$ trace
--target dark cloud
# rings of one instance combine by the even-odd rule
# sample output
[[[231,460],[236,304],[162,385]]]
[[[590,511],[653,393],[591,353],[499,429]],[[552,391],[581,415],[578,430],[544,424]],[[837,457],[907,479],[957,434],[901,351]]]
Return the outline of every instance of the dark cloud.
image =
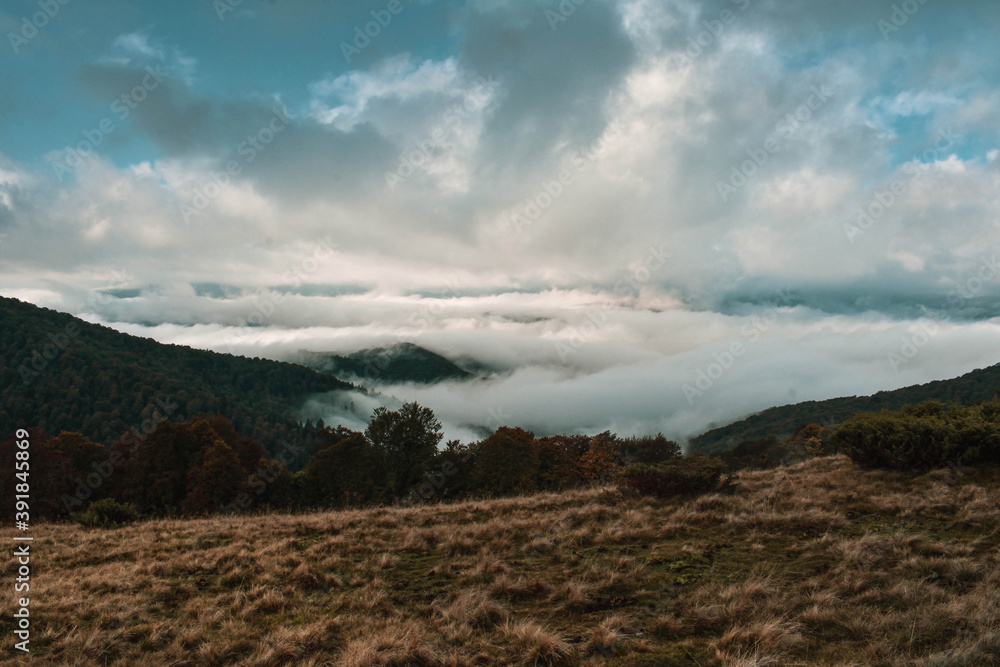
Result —
[[[220,25],[210,9],[182,15],[193,23],[144,21],[138,9],[82,17],[116,32],[86,39],[69,72],[89,95],[29,88],[24,75],[0,74],[18,89],[0,108],[6,122],[77,102],[102,114],[159,66],[166,74],[91,157],[60,182],[51,168],[0,158],[0,286],[8,293],[168,341],[280,358],[302,349],[350,351],[410,338],[448,356],[478,363],[500,374],[477,385],[383,388],[387,401],[419,398],[441,412],[456,433],[477,433],[492,408],[539,432],[575,430],[662,431],[678,437],[781,401],[860,393],[951,376],[995,361],[1000,276],[980,274],[997,243],[1000,137],[995,5],[981,2],[927,3],[884,37],[878,25],[899,3],[840,2],[587,0],[561,22],[549,23],[558,2],[411,3],[356,61],[345,62],[338,45],[373,8],[279,0],[245,5]],[[700,400],[689,403],[683,390],[736,341],[748,350]],[[895,369],[887,362],[917,328],[938,326],[922,352]],[[452,124],[448,112],[472,99],[482,76],[495,83]],[[243,34],[255,38],[245,62],[230,48]],[[218,173],[232,159],[240,172],[218,184]],[[724,9],[734,13],[724,31],[711,33]],[[199,195],[205,200],[194,218],[182,213]],[[76,142],[81,128],[53,114]],[[266,128],[267,147],[244,150]],[[287,119],[272,137],[277,108]],[[955,138],[935,149],[941,131]]]
[[[487,126],[481,152],[484,178],[506,178],[509,172],[521,173],[525,166],[539,162],[547,166],[553,147],[566,142],[578,146],[589,144],[604,132],[608,121],[606,103],[636,59],[635,49],[624,33],[614,4],[606,2],[592,2],[581,5],[562,22],[551,23],[545,12],[559,12],[558,2],[546,2],[502,3],[490,6],[470,5],[462,14],[462,62],[473,71],[495,74],[507,82],[503,99]]]

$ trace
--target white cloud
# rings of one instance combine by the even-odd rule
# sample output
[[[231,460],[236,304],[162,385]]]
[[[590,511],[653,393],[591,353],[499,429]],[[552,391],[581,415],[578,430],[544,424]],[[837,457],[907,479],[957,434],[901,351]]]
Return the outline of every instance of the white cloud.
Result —
[[[369,120],[367,113],[373,102],[385,99],[391,99],[407,102],[432,94],[457,97],[461,91],[457,62],[451,58],[438,62],[428,61],[418,64],[414,62],[409,54],[402,54],[384,61],[372,72],[354,70],[331,78],[325,78],[310,85],[310,91],[314,97],[312,115],[321,123],[333,125],[343,131],[350,131],[357,123]],[[340,103],[333,107],[326,101],[332,98]]]
[[[155,38],[145,31],[135,31],[117,36],[112,42],[110,51],[100,58],[99,62],[123,66],[143,67],[158,63],[164,65],[170,73],[189,84],[194,81],[194,74],[198,63],[196,58],[186,55],[178,47],[166,44],[165,41]]]
[[[794,396],[821,398],[948,376],[990,362],[1000,281],[984,285],[979,323],[951,324],[913,364],[889,376],[883,362],[920,305],[942,299],[975,271],[1000,234],[997,110],[995,45],[972,42],[951,23],[977,20],[927,5],[899,37],[880,42],[871,3],[753,3],[686,63],[675,60],[723,9],[738,10],[741,3],[627,0],[605,22],[606,3],[590,3],[552,33],[539,6],[498,2],[453,12],[446,53],[427,58],[383,40],[388,57],[290,89],[257,92],[251,101],[219,90],[202,97],[190,85],[198,62],[148,31],[131,31],[111,40],[106,61],[137,68],[161,62],[172,74],[163,99],[146,102],[113,139],[155,145],[163,154],[128,164],[92,157],[62,184],[47,171],[0,158],[0,282],[5,292],[173,342],[281,356],[302,348],[351,350],[392,341],[427,320],[419,339],[437,351],[480,358],[511,373],[477,388],[398,389],[438,403],[456,429],[467,428],[489,405],[503,403],[535,427],[691,430]],[[746,325],[755,307],[785,286],[800,289],[801,299],[699,406],[687,406],[680,388]],[[256,130],[275,99],[289,100],[291,126],[251,166],[219,186],[202,212],[186,223],[180,208],[211,183],[242,138],[244,125]],[[774,138],[777,146],[726,199],[716,187]],[[138,298],[93,301],[93,290],[106,287],[112,271],[126,271]],[[651,247],[669,249],[671,257],[632,290],[613,288],[625,276],[637,276]],[[606,311],[607,319],[567,361],[556,351]],[[822,85],[833,94],[788,131],[781,128]],[[875,201],[883,210],[854,242],[844,229]],[[261,328],[238,326],[275,298],[280,301]],[[533,204],[538,213],[521,233],[510,228],[511,215]],[[944,151],[933,150],[936,129],[952,127],[958,139]],[[305,271],[320,239],[336,246]],[[385,180],[405,163],[413,168],[392,188]],[[931,54],[921,45],[933,29],[937,45]],[[213,284],[227,296],[210,299]]]
[[[903,91],[891,99],[877,98],[875,102],[884,109],[887,113],[898,116],[927,115],[940,110],[944,107],[960,105],[961,101],[952,95],[924,90],[915,92],[909,91]]]
[[[113,42],[113,48],[127,54],[137,55],[160,60],[164,59],[164,54],[162,50],[151,45],[149,35],[139,32],[135,32],[120,35]]]

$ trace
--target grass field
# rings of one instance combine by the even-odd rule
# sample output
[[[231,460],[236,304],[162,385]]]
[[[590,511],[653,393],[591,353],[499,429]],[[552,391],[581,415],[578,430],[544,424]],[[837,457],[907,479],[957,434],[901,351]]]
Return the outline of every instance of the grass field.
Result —
[[[740,474],[733,494],[667,501],[625,496],[613,488],[454,504],[293,515],[273,515],[153,521],[113,530],[94,530],[60,523],[33,527],[32,664],[158,665],[602,665],[1000,665],[1000,474],[993,470],[937,471],[922,476],[861,470],[844,457],[830,457],[774,470]],[[3,616],[6,656],[13,655],[10,611]],[[12,582],[17,564],[9,559],[6,579]]]

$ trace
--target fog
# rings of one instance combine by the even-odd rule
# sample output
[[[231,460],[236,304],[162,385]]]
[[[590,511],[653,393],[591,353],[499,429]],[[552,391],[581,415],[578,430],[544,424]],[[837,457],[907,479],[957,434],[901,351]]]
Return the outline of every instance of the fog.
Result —
[[[662,310],[649,309],[650,303],[669,304],[669,299],[648,297],[632,300],[630,308],[610,302],[607,294],[511,295],[446,300],[418,298],[412,311],[436,314],[423,327],[397,326],[406,320],[395,303],[368,306],[364,326],[255,327],[112,324],[117,329],[157,340],[285,361],[302,349],[342,353],[410,341],[478,371],[474,380],[429,385],[380,383],[376,378],[357,380],[367,391],[312,396],[302,407],[301,416],[361,430],[378,404],[393,408],[414,400],[433,409],[443,424],[447,439],[476,440],[500,425],[517,425],[539,434],[615,432],[623,436],[661,433],[680,441],[773,405],[871,393],[955,376],[995,363],[1000,320],[954,321],[927,309],[927,318],[900,319],[875,312],[836,316],[775,299],[772,305],[743,306],[738,314],[698,311],[675,305]],[[294,308],[291,300],[280,308]]]

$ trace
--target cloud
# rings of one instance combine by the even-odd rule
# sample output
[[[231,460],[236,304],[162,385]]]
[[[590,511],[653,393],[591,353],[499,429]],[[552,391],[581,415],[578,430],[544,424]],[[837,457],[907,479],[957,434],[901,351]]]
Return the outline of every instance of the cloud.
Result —
[[[77,142],[108,116],[116,127],[61,181],[50,163],[67,155],[47,148],[29,158],[0,157],[0,289],[11,294],[173,342],[282,357],[302,347],[349,351],[414,335],[448,356],[478,359],[503,374],[476,388],[391,388],[392,392],[438,400],[455,429],[474,429],[490,404],[505,404],[535,428],[665,429],[678,435],[791,396],[819,398],[953,375],[996,360],[987,341],[1000,314],[1000,280],[979,278],[997,246],[1000,215],[997,14],[979,2],[927,3],[888,36],[877,27],[892,8],[859,0],[814,4],[749,0],[589,0],[556,24],[547,16],[559,3],[495,1],[454,6],[442,3],[409,7],[356,62],[343,63],[335,44],[366,14],[297,5],[264,8],[207,36],[211,11],[162,22],[149,13],[117,13],[113,22],[88,18],[99,31],[70,72],[81,89],[29,87],[22,71],[3,74],[27,92],[4,106],[5,128],[15,128],[48,109],[80,106],[92,115],[58,116],[62,134]],[[688,405],[681,387],[789,288],[784,318],[698,406]],[[883,365],[892,347],[931,311],[949,319],[932,349],[897,374]],[[109,105],[142,83],[150,67],[163,69],[162,81],[122,119]],[[237,61],[228,49],[236,29],[253,36],[252,62]],[[568,358],[556,351],[597,319],[602,323]],[[340,27],[321,44],[309,40],[327,20]]]
[[[407,53],[382,61],[374,72],[354,71],[334,77],[327,77],[310,85],[309,89],[314,97],[313,116],[323,124],[332,124],[342,131],[349,131],[362,120],[378,124],[378,112],[372,108],[384,100],[390,103],[405,103],[429,95],[439,95],[447,97],[459,97],[461,93],[458,83],[459,74],[456,61],[452,58],[439,62],[426,61],[417,65]],[[331,98],[336,99],[341,103],[334,107],[325,106],[322,101]]]
[[[118,35],[112,42],[110,51],[99,59],[99,63],[114,65],[121,67],[144,67],[155,63],[166,68],[171,74],[189,85],[193,83],[197,60],[185,54],[176,46],[169,46],[162,40],[158,40],[145,31],[137,31]]]
[[[139,32],[135,32],[127,34],[119,35],[113,43],[113,50],[121,52],[158,60],[163,60],[164,54],[162,50],[151,45],[149,36]]]
[[[524,312],[531,301],[524,296],[470,301],[441,315],[436,326],[400,336],[408,309],[357,302],[354,322],[341,321],[334,326],[310,326],[302,319],[315,303],[285,303],[282,318],[288,325],[244,328],[213,325],[173,326],[116,325],[118,329],[175,343],[288,359],[301,349],[343,352],[407,340],[467,363],[473,359],[494,369],[494,374],[472,381],[425,386],[368,384],[376,393],[362,400],[345,396],[313,396],[303,407],[304,415],[360,429],[376,404],[395,406],[412,399],[433,408],[445,424],[448,437],[473,440],[500,423],[517,424],[543,434],[612,430],[623,435],[661,432],[680,440],[770,406],[845,395],[860,395],[954,376],[984,365],[981,360],[991,358],[1000,318],[969,323],[934,319],[937,314],[906,320],[889,319],[875,313],[828,316],[800,306],[759,306],[736,315],[668,309],[660,312],[614,309],[603,324],[590,332],[588,300],[579,294],[576,308],[567,308],[565,294],[534,299],[534,322],[517,322],[503,317],[503,312]],[[349,298],[340,298],[337,310],[347,309]],[[343,407],[352,399],[358,401],[350,411]],[[733,344],[739,342],[741,351],[732,356]]]

